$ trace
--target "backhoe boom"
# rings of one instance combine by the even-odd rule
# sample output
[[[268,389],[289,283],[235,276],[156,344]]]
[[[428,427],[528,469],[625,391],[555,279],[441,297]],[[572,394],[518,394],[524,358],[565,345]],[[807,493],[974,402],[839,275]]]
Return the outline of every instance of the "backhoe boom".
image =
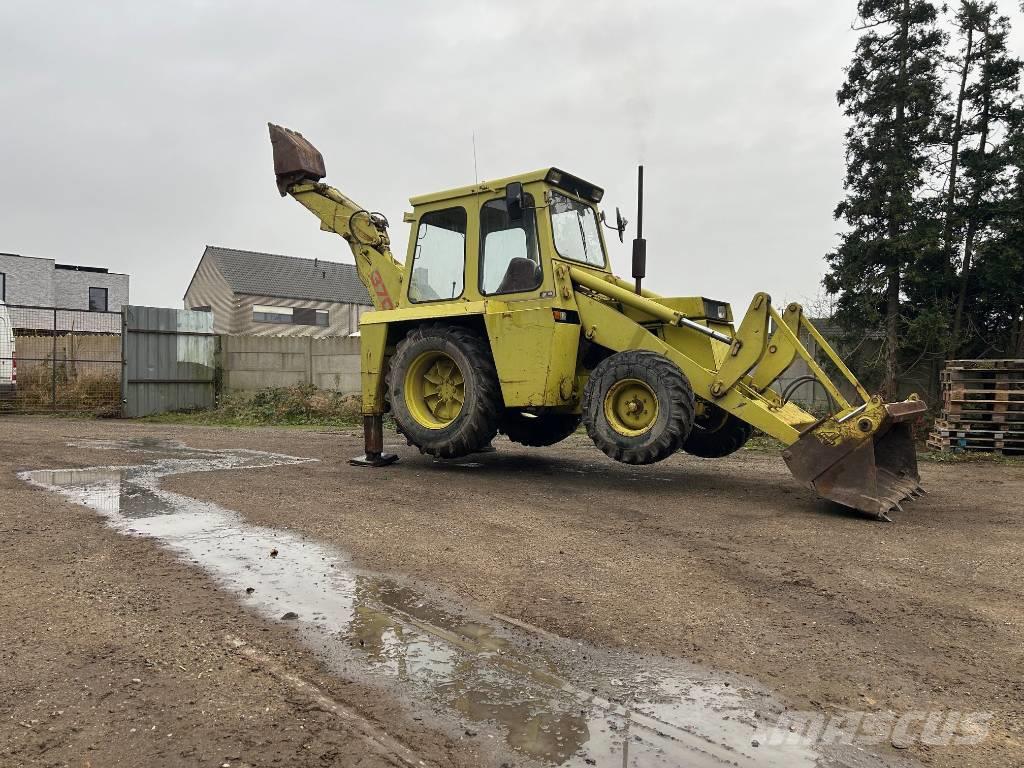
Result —
[[[325,172],[321,154],[299,134],[269,123],[278,187],[282,194],[291,196],[320,219],[322,230],[336,233],[347,241],[354,256],[358,273],[369,293],[376,310],[392,309],[397,306],[403,266],[392,256],[386,221],[382,214],[368,211],[331,186],[320,182]]]

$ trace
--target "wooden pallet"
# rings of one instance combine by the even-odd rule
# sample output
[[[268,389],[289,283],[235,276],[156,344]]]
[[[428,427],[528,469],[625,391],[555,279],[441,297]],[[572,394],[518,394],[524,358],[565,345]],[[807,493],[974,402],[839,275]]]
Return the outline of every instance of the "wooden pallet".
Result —
[[[999,452],[1015,454],[1024,453],[1024,360],[951,360],[940,375],[943,411],[927,441],[928,445],[939,450],[966,450]]]
[[[978,451],[999,452],[1005,455],[1024,455],[1024,439],[1011,440],[989,437],[985,438],[972,436],[968,437],[944,437],[932,431],[926,442],[927,445],[940,451]]]
[[[969,410],[996,413],[1018,413],[1024,418],[1024,385],[1020,388],[1011,388],[1011,382],[993,382],[993,386],[983,387],[977,384],[965,386],[961,383],[943,387],[943,410],[947,413],[958,413]]]
[[[993,413],[989,411],[953,411],[947,410],[942,412],[942,417],[938,420],[945,422],[953,429],[970,429],[974,428],[981,429],[995,425],[1009,429],[1024,429],[1024,414],[1017,411],[1009,411],[1005,413]]]
[[[992,390],[1004,390],[1019,391],[1024,385],[1024,377],[1001,374],[988,377],[954,377],[950,375],[942,377],[941,386],[943,391],[962,389],[987,391]]]
[[[952,360],[947,362],[946,370],[954,369],[969,370],[1017,370],[1024,371],[1024,359],[975,359],[973,360]]]
[[[1024,425],[1018,425],[1014,428],[996,424],[970,425],[966,427],[957,426],[940,419],[935,422],[933,432],[942,436],[966,437],[975,436],[980,437],[993,436],[998,438],[1019,439],[1024,440]]]

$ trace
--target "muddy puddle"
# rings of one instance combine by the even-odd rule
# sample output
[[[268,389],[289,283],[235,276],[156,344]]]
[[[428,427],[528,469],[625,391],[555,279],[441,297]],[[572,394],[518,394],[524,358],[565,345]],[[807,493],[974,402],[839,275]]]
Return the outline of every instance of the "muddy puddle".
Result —
[[[764,738],[782,707],[775,698],[746,679],[728,677],[685,662],[597,648],[552,635],[504,617],[481,615],[441,594],[429,593],[388,576],[357,569],[345,553],[288,531],[247,524],[238,512],[161,489],[160,478],[181,473],[249,469],[303,463],[310,459],[246,450],[203,450],[158,440],[80,442],[80,448],[138,452],[141,462],[135,465],[22,472],[24,481],[55,491],[101,515],[111,527],[124,534],[149,537],[203,570],[246,605],[270,619],[294,624],[305,642],[342,676],[379,686],[407,703],[413,712],[429,712],[458,734],[478,739],[486,751],[513,756],[516,764],[634,767],[647,766],[882,766],[884,761],[853,747],[769,746]],[[335,503],[360,503],[339,498]]]

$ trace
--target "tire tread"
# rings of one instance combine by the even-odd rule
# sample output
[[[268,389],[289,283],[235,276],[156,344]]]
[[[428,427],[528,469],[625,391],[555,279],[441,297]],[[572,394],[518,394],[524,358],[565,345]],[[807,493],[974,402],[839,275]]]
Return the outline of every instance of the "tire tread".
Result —
[[[639,465],[661,461],[680,450],[688,436],[694,420],[696,399],[691,385],[683,372],[671,360],[656,352],[645,350],[627,350],[608,357],[593,370],[584,391],[583,414],[588,434],[595,444],[610,458],[623,463]],[[605,393],[612,384],[624,378],[634,378],[651,383],[660,382],[667,389],[668,406],[672,409],[665,425],[655,440],[634,445],[608,427],[603,416],[603,405]]]
[[[429,323],[417,327],[408,333],[398,344],[389,367],[387,386],[392,414],[399,432],[423,453],[440,458],[456,458],[476,452],[490,444],[498,430],[498,419],[504,408],[500,385],[490,348],[484,339],[467,327],[440,323]],[[458,347],[469,361],[471,371],[463,372],[463,377],[468,382],[471,376],[476,380],[476,408],[467,415],[468,419],[455,430],[428,430],[439,434],[423,436],[428,431],[411,424],[403,425],[404,409],[395,407],[397,398],[394,393],[401,390],[406,367],[412,361],[403,359],[416,344],[435,338]],[[454,424],[463,417],[461,413]]]

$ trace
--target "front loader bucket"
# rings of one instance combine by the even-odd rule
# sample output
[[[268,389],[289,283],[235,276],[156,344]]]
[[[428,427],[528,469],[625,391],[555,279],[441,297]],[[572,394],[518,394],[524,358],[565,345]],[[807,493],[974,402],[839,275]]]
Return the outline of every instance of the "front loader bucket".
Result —
[[[278,188],[282,197],[287,195],[288,186],[301,181],[319,181],[326,176],[324,161],[320,152],[299,133],[268,122],[273,154],[275,174]]]
[[[909,421],[927,409],[925,403],[917,400],[882,405],[882,419],[877,429],[861,437],[852,429],[843,428],[832,419],[809,431],[782,453],[793,475],[825,498],[871,514],[882,520],[890,520],[889,513],[897,509],[902,510],[900,502],[923,494]]]

